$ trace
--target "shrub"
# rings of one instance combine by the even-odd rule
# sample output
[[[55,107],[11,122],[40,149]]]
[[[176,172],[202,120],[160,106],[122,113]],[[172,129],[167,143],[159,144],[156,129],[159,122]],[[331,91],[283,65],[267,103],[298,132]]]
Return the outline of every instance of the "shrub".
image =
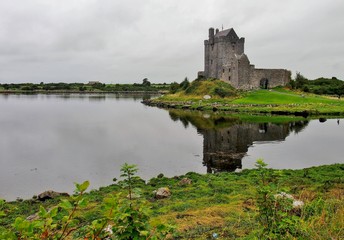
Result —
[[[281,190],[278,185],[278,178],[279,174],[272,170],[266,168],[267,164],[263,162],[260,158],[256,163],[256,167],[258,168],[257,191],[258,219],[258,221],[261,225],[262,232],[261,233],[262,238],[267,239],[289,239],[295,237],[299,237],[301,233],[300,226],[301,218],[292,212],[293,204],[292,200],[286,197],[276,197],[276,194],[280,192]]]
[[[184,90],[185,90],[190,86],[190,82],[189,82],[187,77],[185,77],[184,81],[182,81],[179,85],[180,88]]]
[[[177,92],[179,88],[179,84],[177,82],[173,82],[172,84],[171,82],[169,89],[170,93],[174,94],[175,93]]]
[[[214,94],[220,96],[222,98],[226,97],[231,96],[231,93],[230,92],[225,90],[225,89],[217,87],[217,88],[214,89]]]

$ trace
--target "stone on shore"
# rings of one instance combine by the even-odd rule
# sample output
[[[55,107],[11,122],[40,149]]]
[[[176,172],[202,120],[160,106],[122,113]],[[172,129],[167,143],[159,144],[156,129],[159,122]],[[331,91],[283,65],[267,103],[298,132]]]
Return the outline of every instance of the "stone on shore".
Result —
[[[183,178],[179,183],[179,185],[188,185],[192,184],[192,180],[188,178]]]
[[[64,193],[56,192],[51,190],[47,190],[49,191],[46,191],[38,195],[37,198],[38,200],[43,201],[50,199],[53,199],[61,196],[65,196],[68,197],[69,195],[68,193]]]
[[[158,190],[153,191],[154,194],[156,199],[160,199],[167,198],[171,196],[171,192],[170,192],[169,188],[165,187],[161,187],[163,188],[159,188]]]

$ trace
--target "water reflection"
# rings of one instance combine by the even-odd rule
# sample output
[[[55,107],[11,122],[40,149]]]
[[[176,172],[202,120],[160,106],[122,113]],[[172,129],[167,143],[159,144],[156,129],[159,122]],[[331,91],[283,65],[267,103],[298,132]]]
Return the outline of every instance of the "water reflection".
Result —
[[[217,115],[208,115],[190,112],[174,110],[170,110],[169,113],[172,120],[177,121],[181,121],[186,128],[190,124],[197,128],[198,132],[203,135],[203,163],[207,168],[207,173],[212,173],[222,171],[234,171],[242,168],[242,158],[247,155],[248,149],[254,142],[267,143],[282,141],[292,132],[299,133],[308,125],[308,121],[289,122],[281,124],[267,123],[246,123],[239,120],[239,118]]]
[[[201,173],[221,171],[231,171],[237,168],[253,168],[257,158],[263,158],[270,168],[283,169],[288,168],[297,169],[326,164],[343,163],[342,152],[344,125],[339,123],[340,119],[329,119],[321,124],[318,120],[293,122],[278,124],[268,123],[273,119],[260,115],[260,124],[253,124],[235,117],[216,113],[199,113],[184,111],[166,111],[140,104],[143,95],[107,94],[97,94],[72,94],[67,98],[61,94],[40,95],[0,95],[0,122],[0,198],[13,199],[17,197],[28,198],[50,189],[57,191],[73,193],[73,182],[91,181],[91,189],[111,184],[114,177],[119,178],[121,166],[125,163],[138,164],[140,177],[147,180],[161,173],[169,177],[181,175],[191,171]],[[251,119],[251,116],[241,116],[245,119]],[[281,140],[284,144],[274,144]]]

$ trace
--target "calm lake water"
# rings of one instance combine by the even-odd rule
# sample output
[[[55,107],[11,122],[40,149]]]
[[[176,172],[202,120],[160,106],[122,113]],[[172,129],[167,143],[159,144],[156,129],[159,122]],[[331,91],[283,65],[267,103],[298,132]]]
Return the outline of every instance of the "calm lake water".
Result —
[[[0,197],[11,201],[18,197],[28,198],[50,189],[57,191],[70,192],[74,189],[73,183],[90,180],[92,189],[111,184],[114,177],[118,178],[120,166],[125,163],[138,164],[139,174],[145,180],[162,173],[166,176],[182,175],[190,171],[202,173],[222,171],[233,171],[238,168],[252,168],[257,158],[262,158],[273,168],[291,168],[295,169],[333,163],[343,163],[344,119],[331,119],[322,123],[318,120],[292,122],[280,124],[267,123],[257,124],[241,123],[238,119],[231,117],[224,117],[217,114],[194,113],[174,110],[169,111],[145,106],[141,103],[142,97],[137,97],[111,94],[105,95],[74,95],[0,95]]]

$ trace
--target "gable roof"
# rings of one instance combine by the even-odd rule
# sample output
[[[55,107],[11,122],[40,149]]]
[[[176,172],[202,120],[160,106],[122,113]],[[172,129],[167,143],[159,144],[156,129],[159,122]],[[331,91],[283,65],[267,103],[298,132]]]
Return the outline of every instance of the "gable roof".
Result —
[[[238,39],[239,38],[235,32],[233,28],[228,28],[230,29],[223,30],[215,34],[215,37],[225,37],[229,35],[233,35],[234,37]]]

